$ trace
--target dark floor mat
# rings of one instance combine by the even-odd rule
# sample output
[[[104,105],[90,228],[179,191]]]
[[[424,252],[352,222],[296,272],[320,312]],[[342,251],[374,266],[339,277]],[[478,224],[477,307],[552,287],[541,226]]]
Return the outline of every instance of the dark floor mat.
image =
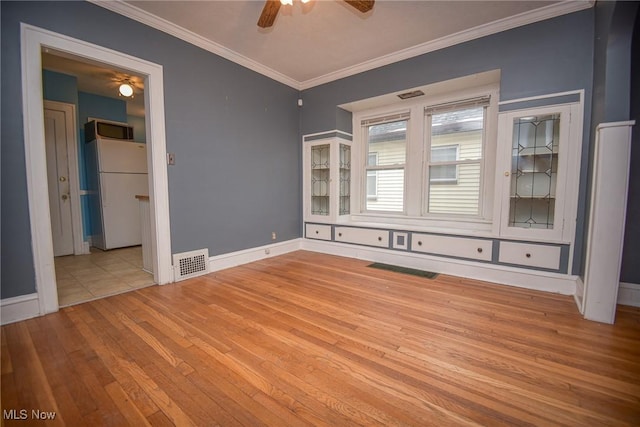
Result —
[[[396,272],[432,279],[438,276],[438,274],[433,272],[426,271],[387,264],[379,263],[373,263],[367,266],[369,267]]]

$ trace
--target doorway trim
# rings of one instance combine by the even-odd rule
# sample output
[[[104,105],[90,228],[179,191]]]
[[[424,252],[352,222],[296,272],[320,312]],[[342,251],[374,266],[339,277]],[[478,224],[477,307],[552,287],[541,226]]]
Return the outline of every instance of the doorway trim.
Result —
[[[21,23],[21,49],[23,116],[25,155],[32,247],[38,303],[41,315],[59,310],[58,304],[49,207],[44,134],[44,124],[41,50],[50,48],[121,68],[128,69],[145,77],[145,103],[149,110],[145,121],[148,147],[149,179],[152,245],[155,249],[153,262],[155,283],[162,284],[174,282],[171,260],[168,183],[166,160],[166,143],[164,113],[163,67],[159,65],[116,51],[30,25]]]
[[[76,109],[74,104],[48,100],[43,100],[44,109],[60,111],[65,112],[65,125],[67,138],[66,143],[67,149],[68,173],[71,206],[72,236],[74,255],[89,254],[88,246],[85,247],[83,239],[82,219],[80,197],[78,154],[78,138]]]

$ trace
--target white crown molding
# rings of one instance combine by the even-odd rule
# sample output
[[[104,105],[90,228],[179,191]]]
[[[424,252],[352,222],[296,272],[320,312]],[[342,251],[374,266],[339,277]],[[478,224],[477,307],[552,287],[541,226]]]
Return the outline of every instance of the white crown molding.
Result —
[[[108,1],[96,0],[87,0],[94,4],[137,21],[185,41],[298,90],[303,90],[414,57],[465,42],[525,25],[590,8],[596,2],[592,0],[568,0],[546,6],[541,8],[502,19],[408,48],[368,61],[314,78],[303,81],[298,81],[219,44],[134,6],[119,0]]]
[[[125,2],[121,0],[112,0],[108,1],[98,0],[87,0],[89,2],[144,24],[161,31],[222,57],[274,80],[299,90],[301,86],[299,82],[281,73],[259,63],[224,46],[203,37],[197,34],[166,20]]]
[[[525,25],[590,8],[594,5],[594,0],[568,0],[542,7],[538,9],[495,21],[408,48],[368,61],[311,79],[299,83],[301,91],[307,89],[336,80],[350,76],[441,49]]]

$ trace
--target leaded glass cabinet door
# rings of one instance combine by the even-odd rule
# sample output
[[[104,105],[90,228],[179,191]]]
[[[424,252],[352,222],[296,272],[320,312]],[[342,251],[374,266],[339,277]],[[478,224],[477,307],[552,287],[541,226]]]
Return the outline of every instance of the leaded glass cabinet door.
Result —
[[[339,198],[338,215],[348,215],[350,212],[350,198],[351,176],[351,148],[348,144],[339,143]]]
[[[330,198],[331,192],[330,185],[331,179],[330,175],[331,167],[331,144],[311,145],[310,156],[311,162],[310,173],[310,186],[311,190],[310,195],[310,207],[312,216],[324,216],[328,217],[330,214]]]
[[[506,188],[503,188],[502,223],[501,234],[514,237],[543,238],[551,240],[561,240],[564,223],[564,213],[569,141],[569,107],[557,106],[509,113],[501,115],[501,133],[503,140],[500,149],[509,154],[504,157],[503,178]]]

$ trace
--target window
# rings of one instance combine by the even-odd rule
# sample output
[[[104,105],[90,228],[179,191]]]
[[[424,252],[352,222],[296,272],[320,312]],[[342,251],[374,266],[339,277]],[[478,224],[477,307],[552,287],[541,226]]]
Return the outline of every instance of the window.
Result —
[[[384,117],[363,122],[366,135],[366,155],[367,163],[365,167],[366,171],[366,197],[365,210],[370,211],[403,212],[404,208],[405,167],[406,159],[408,113],[389,117]]]
[[[428,182],[425,186],[426,212],[431,213],[478,216],[480,212],[482,167],[485,121],[485,112],[488,99],[482,98],[468,101],[425,108],[427,130],[425,141],[425,150],[429,153],[427,163]]]
[[[488,222],[492,217],[495,168],[497,105],[496,99],[497,85],[488,85],[460,92],[456,95],[442,95],[429,101],[415,100],[400,111],[382,107],[358,112],[354,116],[355,141],[360,144],[359,159],[361,167],[356,170],[358,183],[357,208],[353,211],[354,219],[382,222],[387,215],[393,215],[394,221],[416,224],[417,219],[452,227],[465,227],[464,222]],[[406,221],[399,216],[404,215]]]

